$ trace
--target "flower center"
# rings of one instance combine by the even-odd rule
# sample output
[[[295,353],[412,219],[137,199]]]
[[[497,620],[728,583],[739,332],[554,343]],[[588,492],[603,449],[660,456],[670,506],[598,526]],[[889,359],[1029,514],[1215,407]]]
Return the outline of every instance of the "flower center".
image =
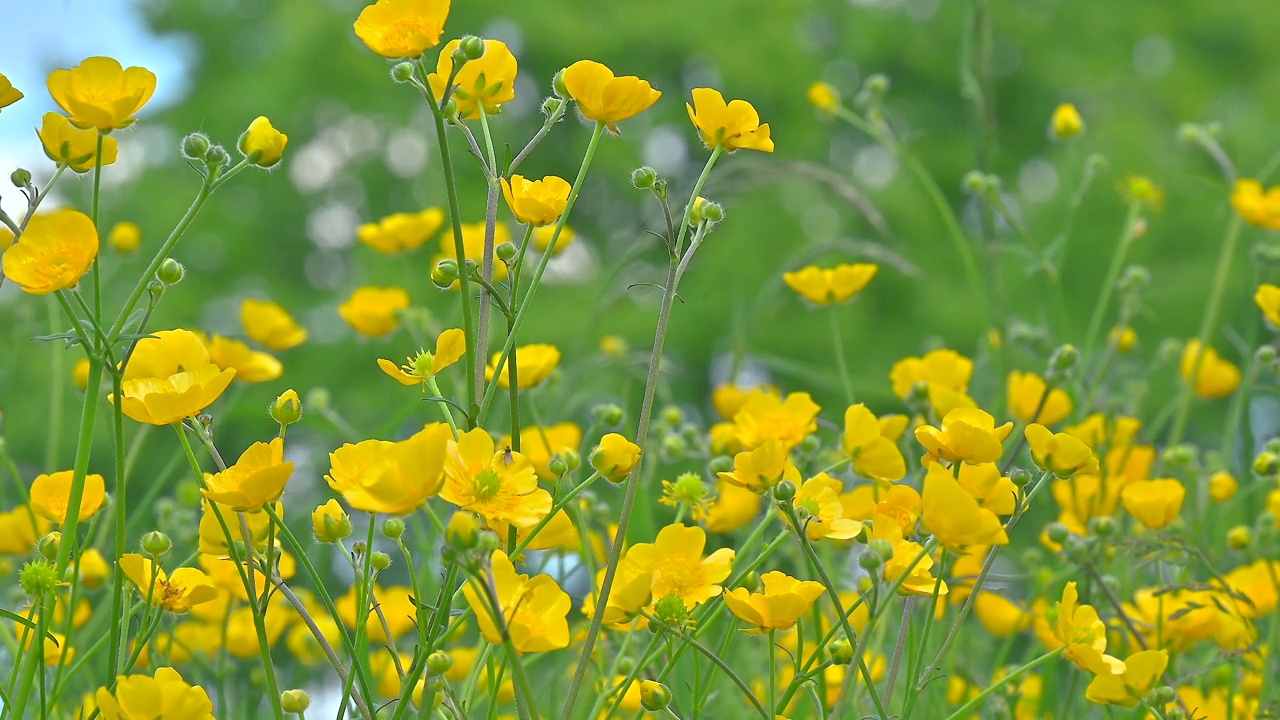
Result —
[[[499,494],[502,485],[501,479],[494,470],[489,469],[482,471],[475,476],[475,491],[477,496],[483,500],[491,500]]]

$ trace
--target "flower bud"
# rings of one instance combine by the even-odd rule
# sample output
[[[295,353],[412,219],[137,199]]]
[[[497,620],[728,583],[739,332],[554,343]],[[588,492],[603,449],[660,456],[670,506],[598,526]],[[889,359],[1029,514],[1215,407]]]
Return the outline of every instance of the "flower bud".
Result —
[[[312,514],[313,528],[316,539],[322,543],[335,543],[351,534],[352,526],[350,518],[335,498],[317,507]]]
[[[303,713],[310,707],[310,697],[304,690],[298,689],[293,689],[282,692],[281,699],[281,706],[284,711],[290,713]]]
[[[10,180],[13,185],[18,188],[25,188],[31,183],[32,177],[31,172],[23,168],[18,168],[11,173]]]
[[[1275,347],[1271,345],[1265,345],[1258,348],[1254,356],[1257,363],[1261,365],[1269,365],[1275,362],[1277,358],[1277,351]]]
[[[405,83],[412,79],[414,72],[413,64],[407,61],[398,63],[391,68],[390,74],[394,82],[399,83]]]
[[[859,556],[858,562],[860,566],[869,572],[874,572],[885,562],[878,553],[870,552],[865,552]]]
[[[563,111],[565,100],[552,96],[544,99],[540,109],[541,113],[548,118],[555,117]]]
[[[745,588],[749,592],[754,592],[758,589],[760,582],[759,574],[753,571],[745,574],[741,579],[737,587]]]
[[[1116,533],[1117,527],[1114,518],[1108,515],[1091,518],[1088,523],[1088,528],[1091,533],[1103,537],[1108,537]]]
[[[1211,499],[1219,503],[1225,502],[1231,499],[1235,495],[1238,488],[1238,484],[1236,478],[1230,473],[1226,471],[1219,471],[1212,474],[1208,482],[1208,489]]]
[[[436,651],[428,656],[427,661],[427,667],[430,672],[436,675],[442,675],[448,671],[453,665],[452,657],[446,652],[442,651]]]
[[[718,223],[724,219],[724,211],[720,204],[713,202],[705,202],[701,208],[701,213],[702,219],[709,223]]]
[[[608,480],[616,483],[625,480],[639,463],[641,456],[641,448],[618,433],[610,433],[603,436],[590,457],[591,466]]]
[[[891,82],[887,75],[880,73],[874,73],[866,79],[864,86],[867,90],[877,95],[883,96],[888,92],[891,87]]]
[[[638,189],[645,190],[652,189],[657,179],[657,175],[656,170],[648,166],[643,166],[633,170],[631,177],[631,183]]]
[[[644,680],[640,682],[641,704],[644,709],[655,712],[667,707],[671,700],[671,694],[666,686],[658,682],[650,680]]]
[[[456,261],[451,259],[443,259],[434,266],[431,271],[431,280],[438,288],[447,289],[451,287],[458,280],[458,266]]]
[[[36,560],[25,563],[19,574],[19,585],[28,596],[39,598],[47,595],[55,591],[59,584],[55,567],[52,561]]]
[[[1046,536],[1048,540],[1056,545],[1062,545],[1070,535],[1070,531],[1067,526],[1060,522],[1052,522],[1046,528]]]
[[[687,444],[683,438],[678,435],[666,435],[662,441],[662,448],[664,455],[674,458],[678,458],[684,455],[688,449]]]
[[[868,544],[868,549],[882,560],[887,562],[894,556],[894,547],[890,541],[883,539],[873,539]]]
[[[301,402],[297,394],[293,389],[289,389],[277,397],[269,409],[270,416],[283,427],[297,422],[302,416]]]
[[[1014,468],[1009,472],[1008,476],[1015,486],[1022,488],[1029,484],[1032,478],[1030,473],[1025,468]]]
[[[790,503],[795,497],[797,490],[795,484],[788,480],[783,480],[773,487],[773,494],[779,503]]]
[[[707,471],[713,477],[717,477],[720,472],[732,472],[733,468],[733,460],[730,456],[720,455],[712,458],[707,465]]]
[[[857,589],[860,594],[866,595],[871,593],[876,584],[876,582],[869,576],[864,575],[858,580]]]
[[[495,255],[497,259],[505,263],[510,263],[515,257],[517,253],[517,248],[512,242],[504,242],[495,247]]]
[[[62,532],[54,531],[47,534],[39,540],[37,547],[41,556],[52,562],[56,561],[62,538]]]
[[[229,164],[231,159],[230,154],[223,146],[214,144],[210,146],[206,151],[203,159],[206,165],[211,169],[215,168],[219,169]]]
[[[149,555],[153,557],[157,557],[166,553],[172,548],[172,542],[166,534],[158,531],[153,531],[144,535],[141,540],[141,545],[144,551]]]
[[[555,96],[562,99],[570,97],[564,78],[565,69],[562,69],[553,76],[552,88]]]
[[[1253,541],[1253,534],[1250,528],[1241,524],[1230,529],[1227,533],[1226,537],[1228,546],[1237,550],[1242,550],[1248,547]]]
[[[1198,455],[1196,447],[1189,444],[1180,444],[1166,448],[1162,455],[1162,462],[1173,468],[1190,466],[1196,462]]]
[[[1078,364],[1080,357],[1079,351],[1073,344],[1064,344],[1057,349],[1051,357],[1049,361],[1049,369],[1051,373],[1063,374],[1067,374]]]
[[[458,511],[450,519],[446,529],[446,540],[450,547],[458,551],[464,551],[476,547],[479,539],[479,525],[474,514],[464,511]]]
[[[185,274],[185,268],[181,263],[172,258],[166,258],[159,267],[156,272],[156,277],[167,286],[171,286],[180,282],[183,278]]]
[[[1151,694],[1152,702],[1156,707],[1162,707],[1175,701],[1176,697],[1176,693],[1172,687],[1166,686],[1162,686],[1155,689]]]
[[[581,458],[579,453],[575,450],[569,448],[565,448],[556,452],[552,457],[562,460],[566,465],[569,471],[577,470],[581,464]]]
[[[853,649],[851,643],[845,639],[839,639],[831,642],[828,646],[828,652],[833,663],[837,665],[848,665],[852,663],[853,657]]]
[[[553,457],[552,457],[548,463],[548,469],[552,475],[559,477],[564,475],[569,472],[569,468],[567,462],[561,457],[558,455]]]
[[[200,160],[205,158],[210,149],[211,145],[208,137],[201,133],[196,132],[188,135],[183,139],[181,146],[181,153],[184,158],[191,160]]]
[[[596,405],[592,410],[593,423],[607,427],[616,426],[622,422],[624,414],[622,408],[613,403]]]
[[[493,531],[480,531],[477,535],[477,541],[474,549],[477,554],[483,557],[487,557],[496,549],[501,548],[502,541]]]
[[[1276,474],[1280,469],[1280,458],[1274,453],[1268,451],[1264,451],[1256,456],[1253,465],[1253,470],[1256,475],[1263,476],[1271,476]]]
[[[467,35],[461,39],[458,47],[463,54],[466,60],[478,60],[484,55],[485,49],[485,45],[483,39],[474,35]]]
[[[391,558],[387,553],[379,551],[374,551],[370,556],[370,566],[376,571],[380,572],[385,570],[391,566]]]
[[[980,195],[985,193],[987,189],[986,175],[978,170],[971,170],[964,175],[962,179],[962,187],[967,194],[976,195]]]
[[[399,539],[403,534],[405,530],[405,524],[403,519],[392,517],[385,520],[382,525],[381,531],[384,536],[392,540]]]
[[[441,108],[441,112],[444,117],[450,119],[456,118],[458,111],[458,103],[456,97],[450,97],[446,103]]]

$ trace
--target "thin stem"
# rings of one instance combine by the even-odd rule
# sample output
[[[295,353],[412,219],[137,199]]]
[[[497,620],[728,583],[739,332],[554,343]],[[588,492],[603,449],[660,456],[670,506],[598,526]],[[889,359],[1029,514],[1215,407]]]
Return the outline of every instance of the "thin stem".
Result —
[[[651,623],[655,623],[664,631],[679,639],[706,657],[731,679],[742,691],[745,697],[766,720],[771,720],[773,716],[755,695],[749,686],[726,662],[705,646],[686,633],[679,629],[668,626],[648,612],[642,610],[641,614]],[[770,671],[774,670],[774,651],[771,631],[770,636]]]
[[[1083,346],[1083,356],[1087,359],[1091,359],[1093,350],[1099,337],[1108,309],[1126,259],[1128,250],[1134,239],[1134,227],[1141,209],[1141,203],[1133,201],[1129,205],[1104,283],[1091,317]]]
[[[992,684],[978,695],[947,716],[946,720],[957,720],[970,717],[973,710],[981,706],[984,701],[993,694],[1037,667],[1057,657],[1063,653],[1065,648],[1060,648],[1047,653],[1006,675]]]
[[[841,323],[838,314],[839,306],[833,306],[827,311],[829,317],[837,367],[845,395],[846,404],[851,405],[855,403],[855,395],[852,384],[852,379],[847,365]]]

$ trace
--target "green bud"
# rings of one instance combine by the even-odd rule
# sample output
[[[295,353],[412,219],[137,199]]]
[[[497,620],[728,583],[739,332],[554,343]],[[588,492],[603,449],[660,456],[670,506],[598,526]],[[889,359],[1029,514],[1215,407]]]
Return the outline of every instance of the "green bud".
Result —
[[[436,651],[428,656],[427,661],[427,666],[430,672],[436,675],[442,675],[448,671],[453,665],[452,657],[446,652],[442,651]]]
[[[1024,487],[1029,484],[1032,478],[1031,474],[1026,469],[1020,468],[1015,468],[1010,471],[1008,477],[1018,488]]]
[[[203,160],[209,151],[211,146],[209,139],[206,135],[197,132],[187,135],[183,140],[181,146],[181,153],[184,158],[192,160]]]
[[[220,169],[230,163],[231,157],[227,150],[220,145],[211,145],[206,151],[203,158],[207,167]]]
[[[1240,550],[1246,549],[1253,542],[1253,532],[1246,526],[1240,525],[1231,528],[1227,533],[1226,537],[1228,545],[1233,549]]]
[[[1280,458],[1274,453],[1268,451],[1264,451],[1255,457],[1253,465],[1253,470],[1256,475],[1265,477],[1275,475],[1280,469]]]
[[[1271,365],[1277,360],[1277,351],[1275,347],[1271,345],[1265,345],[1258,348],[1255,354],[1255,361],[1260,365]]]
[[[644,709],[655,712],[667,707],[671,700],[671,694],[668,688],[659,682],[648,680],[640,681],[641,704]]]
[[[482,531],[477,534],[477,541],[475,547],[475,552],[482,557],[488,557],[493,551],[501,546],[503,541],[493,531]]]
[[[988,190],[987,186],[986,175],[978,170],[971,170],[964,175],[962,179],[962,187],[967,194],[974,195],[982,195]]]
[[[557,451],[552,458],[557,458],[563,461],[566,465],[569,471],[573,471],[579,468],[581,464],[581,456],[576,450],[567,448]]]
[[[326,388],[316,387],[307,392],[306,398],[304,404],[309,407],[313,408],[317,411],[322,413],[329,409],[331,405],[332,399],[331,393]]]
[[[172,542],[166,534],[158,531],[152,531],[144,535],[141,540],[142,550],[154,558],[167,553],[172,547]]]
[[[281,695],[281,706],[284,712],[302,714],[310,707],[310,697],[304,690],[298,689],[286,690]]]
[[[412,79],[414,72],[413,64],[409,62],[402,62],[395,65],[391,68],[391,76],[394,82],[399,83],[405,83]]]
[[[441,107],[441,113],[446,118],[452,119],[456,117],[458,112],[458,103],[456,97],[450,97],[448,101]]]
[[[853,649],[851,643],[845,639],[839,639],[831,642],[828,646],[828,652],[833,663],[837,665],[848,665],[852,663],[853,657]]]
[[[1046,529],[1046,536],[1052,542],[1058,545],[1063,544],[1070,535],[1070,531],[1067,526],[1060,522],[1051,522]]]
[[[185,274],[185,268],[181,263],[172,258],[166,258],[156,272],[156,277],[166,285],[171,286],[180,282],[183,278]]]
[[[1178,126],[1177,131],[1177,135],[1180,142],[1187,144],[1194,144],[1206,140],[1206,134],[1203,127],[1198,124],[1187,122]]]
[[[387,553],[379,551],[374,551],[370,556],[370,564],[373,569],[380,572],[385,570],[390,567],[392,561],[390,557]]]
[[[569,472],[569,468],[567,462],[562,458],[558,456],[554,456],[548,463],[548,469],[552,475],[559,477],[564,475]]]
[[[472,35],[467,35],[460,40],[459,47],[467,60],[478,60],[485,54],[485,44],[482,38]]]
[[[277,397],[269,409],[269,415],[283,427],[298,422],[302,415],[301,402],[295,390],[289,389]]]
[[[456,261],[452,259],[443,259],[433,267],[430,274],[432,282],[440,289],[448,289],[458,280],[458,265]]]
[[[1117,284],[1117,288],[1125,293],[1131,293],[1140,291],[1146,288],[1151,282],[1151,276],[1150,272],[1146,267],[1138,265],[1131,265],[1126,268]]]
[[[724,219],[724,212],[722,206],[718,203],[707,201],[701,206],[700,211],[702,219],[710,223],[718,223]]]
[[[383,535],[390,539],[399,539],[403,534],[405,530],[405,524],[403,520],[399,518],[393,517],[387,519],[383,522],[381,530]]]
[[[57,531],[52,531],[40,539],[37,546],[40,555],[51,562],[56,561],[62,538],[62,533]]]
[[[661,422],[674,427],[679,426],[683,423],[684,415],[683,411],[679,406],[671,405],[663,408],[660,414]]]
[[[503,242],[495,247],[495,255],[498,260],[504,263],[511,263],[517,255],[517,247],[512,242]]]
[[[882,560],[886,562],[893,558],[894,552],[893,544],[888,541],[883,539],[873,539],[868,544],[868,549]]]
[[[568,98],[569,94],[565,83],[564,76],[565,69],[562,69],[554,75],[552,85],[553,92],[556,97],[561,99]]]
[[[545,98],[541,106],[540,111],[545,117],[550,118],[557,116],[562,111],[565,101],[560,98],[552,96]]]
[[[797,492],[795,484],[788,480],[783,480],[776,485],[773,489],[773,495],[777,501],[784,504],[789,503],[793,500]]]
[[[1090,519],[1088,523],[1088,528],[1091,533],[1103,537],[1108,537],[1115,534],[1118,528],[1115,519],[1107,514]]]
[[[875,582],[870,576],[863,576],[858,580],[857,587],[859,593],[863,595],[869,594],[875,586]]]
[[[615,404],[610,403],[595,406],[592,411],[593,423],[606,427],[616,426],[622,422],[624,414],[622,408]]]
[[[708,473],[714,477],[723,472],[732,472],[733,468],[733,461],[732,457],[723,455],[713,457],[708,463],[707,468]]]
[[[463,551],[476,547],[480,533],[479,524],[474,514],[466,511],[458,511],[450,519],[447,526],[445,535],[449,546],[459,551]]]
[[[13,185],[18,188],[26,188],[32,181],[32,176],[29,170],[18,168],[11,173],[10,179]]]
[[[677,435],[666,435],[662,441],[662,449],[664,454],[669,457],[677,458],[683,456],[687,450],[687,445],[683,438]]]
[[[745,588],[749,592],[753,592],[759,588],[760,582],[760,578],[757,572],[752,571],[745,574],[739,583],[739,587]]]
[[[1162,707],[1175,701],[1176,697],[1176,692],[1172,687],[1166,686],[1159,686],[1151,693],[1152,703],[1157,707]]]
[[[858,562],[860,566],[869,572],[874,572],[883,565],[884,561],[879,554],[872,552],[865,552],[859,556]]]
[[[648,166],[643,166],[633,170],[631,177],[631,182],[636,189],[645,190],[653,189],[657,178],[656,170]]]

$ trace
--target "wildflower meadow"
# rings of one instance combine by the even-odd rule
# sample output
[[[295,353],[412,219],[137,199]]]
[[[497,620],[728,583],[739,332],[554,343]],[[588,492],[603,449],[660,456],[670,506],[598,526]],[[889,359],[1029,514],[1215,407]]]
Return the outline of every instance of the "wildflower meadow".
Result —
[[[1280,151],[1263,60],[1219,73],[1220,93],[1183,92],[1159,79],[1193,73],[1199,48],[1254,40],[1247,15],[1198,5],[1162,36],[1158,4],[1101,4],[1087,40],[1051,30],[1086,2],[800,2],[797,9],[694,0],[676,15],[628,0],[559,17],[556,4],[415,0],[138,5],[151,23],[219,37],[183,92],[127,53],[83,52],[42,71],[43,85],[0,73],[0,126],[34,105],[35,126],[0,194],[0,720],[472,719],[1073,719],[1250,720],[1280,717],[1280,357]],[[721,37],[714,11],[795,16],[788,32],[729,19]],[[1131,62],[1107,56],[1122,18],[1142,24]],[[323,79],[275,85],[280,68],[316,64]],[[1099,48],[1062,71],[1054,43]],[[678,69],[651,73],[647,58],[666,53]]]

